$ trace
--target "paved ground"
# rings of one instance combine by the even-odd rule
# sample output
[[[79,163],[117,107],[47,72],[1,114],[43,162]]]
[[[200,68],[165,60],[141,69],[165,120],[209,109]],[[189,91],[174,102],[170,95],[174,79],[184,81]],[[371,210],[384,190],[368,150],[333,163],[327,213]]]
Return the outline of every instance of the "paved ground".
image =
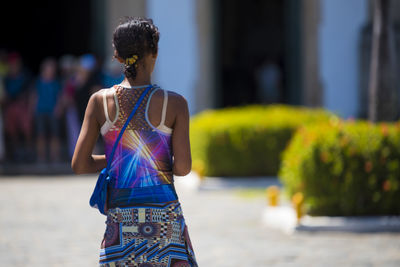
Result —
[[[181,201],[198,262],[200,267],[276,266],[400,266],[400,233],[349,233],[303,232],[290,235],[263,226],[261,218],[265,202],[261,194],[243,194],[232,188],[223,190],[216,188],[205,190],[193,190],[179,184],[178,178],[177,189]],[[96,266],[98,252],[105,225],[105,218],[96,211],[88,206],[89,196],[94,185],[96,176],[61,176],[41,178],[27,177],[4,177],[0,179],[0,266]]]

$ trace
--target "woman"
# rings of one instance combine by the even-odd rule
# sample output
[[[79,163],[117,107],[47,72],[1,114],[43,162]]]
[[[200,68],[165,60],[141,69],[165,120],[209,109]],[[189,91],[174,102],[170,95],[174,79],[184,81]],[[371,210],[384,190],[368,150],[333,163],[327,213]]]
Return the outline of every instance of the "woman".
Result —
[[[188,174],[191,169],[191,161],[189,137],[189,116],[187,101],[179,94],[164,90],[156,85],[151,85],[151,77],[157,57],[159,34],[157,27],[147,18],[129,18],[115,29],[113,36],[114,56],[124,67],[125,79],[119,84],[107,89],[100,90],[91,96],[86,110],[82,127],[72,160],[72,168],[77,174],[98,172],[107,166],[107,160],[112,160],[110,171],[111,181],[109,189],[106,228],[100,254],[100,266],[197,266],[184,218],[173,183],[173,174],[181,176]],[[151,86],[122,136],[114,155],[113,160],[109,158],[112,147],[122,127],[140,96],[149,86]],[[100,131],[105,141],[105,155],[91,155]]]

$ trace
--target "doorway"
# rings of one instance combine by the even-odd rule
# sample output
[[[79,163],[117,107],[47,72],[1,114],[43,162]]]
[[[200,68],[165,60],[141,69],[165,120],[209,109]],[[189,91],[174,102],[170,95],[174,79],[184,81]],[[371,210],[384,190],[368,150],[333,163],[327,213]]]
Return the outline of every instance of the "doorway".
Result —
[[[271,0],[267,1],[257,0],[242,1],[238,0],[219,0],[216,4],[216,55],[217,87],[216,98],[218,107],[236,106],[250,104],[265,104],[278,103],[297,104],[301,92],[300,81],[300,13],[298,0]]]

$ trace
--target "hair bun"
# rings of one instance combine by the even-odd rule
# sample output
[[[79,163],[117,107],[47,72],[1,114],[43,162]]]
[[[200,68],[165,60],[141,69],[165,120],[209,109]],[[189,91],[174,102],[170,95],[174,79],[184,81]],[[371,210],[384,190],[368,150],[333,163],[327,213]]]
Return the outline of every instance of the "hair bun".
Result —
[[[139,17],[126,17],[124,21],[119,24],[115,30],[113,36],[113,44],[118,56],[125,60],[125,65],[124,72],[126,76],[132,79],[135,79],[137,74],[137,66],[146,55],[151,54],[157,54],[158,50],[159,32],[157,27],[153,23],[151,19]]]
[[[124,69],[124,73],[127,78],[130,78],[135,79],[137,74],[137,72],[135,64],[129,65],[125,64]]]

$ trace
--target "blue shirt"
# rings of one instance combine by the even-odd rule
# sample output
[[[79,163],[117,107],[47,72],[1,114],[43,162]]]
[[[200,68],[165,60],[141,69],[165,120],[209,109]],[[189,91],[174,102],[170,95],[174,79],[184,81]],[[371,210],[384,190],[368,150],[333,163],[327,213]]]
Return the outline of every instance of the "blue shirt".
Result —
[[[27,85],[28,78],[26,74],[22,72],[15,77],[6,77],[5,80],[5,90],[10,98],[14,99],[18,98],[21,93],[26,89]]]
[[[38,96],[38,101],[36,109],[37,113],[44,113],[49,114],[53,113],[55,107],[58,99],[59,93],[61,89],[60,83],[56,80],[48,81],[43,81],[43,80],[39,78],[36,83],[36,88]]]

